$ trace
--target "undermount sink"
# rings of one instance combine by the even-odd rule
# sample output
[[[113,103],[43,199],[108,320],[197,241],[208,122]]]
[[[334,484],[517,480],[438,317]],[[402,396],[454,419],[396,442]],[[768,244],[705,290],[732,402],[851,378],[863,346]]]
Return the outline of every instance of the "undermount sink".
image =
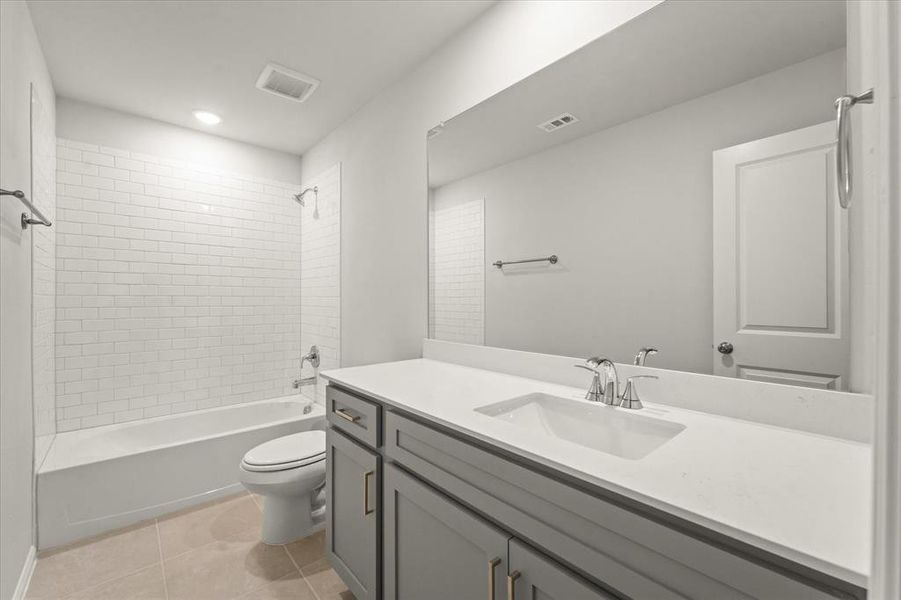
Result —
[[[544,435],[561,439],[589,448],[630,460],[641,459],[680,433],[686,427],[682,424],[628,412],[601,404],[566,399],[542,393],[533,393],[477,408],[475,411]]]

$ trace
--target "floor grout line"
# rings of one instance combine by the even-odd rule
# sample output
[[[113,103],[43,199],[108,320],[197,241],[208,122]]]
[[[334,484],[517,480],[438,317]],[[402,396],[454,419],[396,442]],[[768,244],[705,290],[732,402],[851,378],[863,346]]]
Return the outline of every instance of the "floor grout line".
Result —
[[[160,566],[162,574],[164,589],[165,599],[169,600],[168,588],[168,584],[165,567],[165,561],[163,557],[161,537],[159,526],[159,519],[154,519],[154,523],[155,527],[158,546],[158,551],[160,559]]]
[[[315,589],[309,581],[301,568],[287,549],[287,545],[282,545],[290,560],[297,570],[301,578],[308,587],[316,600],[322,600],[318,594]]]

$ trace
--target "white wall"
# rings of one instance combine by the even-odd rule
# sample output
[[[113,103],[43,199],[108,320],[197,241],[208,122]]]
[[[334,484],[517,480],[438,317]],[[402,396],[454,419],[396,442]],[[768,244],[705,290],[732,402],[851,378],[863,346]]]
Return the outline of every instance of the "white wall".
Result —
[[[34,540],[33,495],[33,419],[31,359],[32,322],[31,265],[33,228],[23,231],[20,226],[21,204],[8,196],[0,199],[0,532],[0,599],[11,599]],[[21,189],[31,195],[30,134],[30,85],[34,84],[49,114],[53,115],[54,93],[48,71],[25,2],[19,1],[0,2],[0,143],[0,186],[4,189]]]
[[[271,179],[293,183],[300,182],[300,162],[298,156],[215,136],[213,126],[210,134],[66,98],[59,98],[57,102],[57,136],[99,146],[107,146],[216,168]]]
[[[300,208],[293,199],[297,185],[218,167],[198,165],[178,159],[59,138],[57,241],[57,408],[58,432],[293,394],[291,385],[300,356]]]
[[[573,51],[659,3],[654,0],[623,2],[609,0],[594,2],[500,2],[454,38],[410,74],[380,94],[303,156],[303,172],[318,173],[339,161],[342,165],[342,361],[346,366],[419,356],[422,338],[427,334],[427,206],[426,131],[442,120],[446,120]]]
[[[662,350],[652,361],[661,367],[707,373],[712,371],[712,152],[717,149],[830,120],[832,116],[831,100],[844,90],[844,50],[837,50],[447,185],[432,191],[437,205],[481,196],[486,198],[486,265],[495,260],[558,254],[561,262],[551,269],[546,265],[500,270],[489,268],[486,274],[486,345],[572,356],[606,355],[626,363],[641,346],[655,346]]]

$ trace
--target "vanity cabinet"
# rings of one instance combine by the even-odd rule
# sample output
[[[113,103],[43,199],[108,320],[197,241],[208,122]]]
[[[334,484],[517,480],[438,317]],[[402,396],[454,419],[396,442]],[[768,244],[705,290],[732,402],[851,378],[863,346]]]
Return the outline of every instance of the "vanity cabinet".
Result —
[[[863,589],[780,558],[584,482],[443,426],[363,398],[356,399],[377,406],[371,417],[379,423],[376,435],[368,434],[379,447],[366,447],[343,434],[334,424],[349,422],[344,416],[330,413],[328,485],[330,514],[327,524],[330,561],[358,599],[415,600],[422,598],[512,600],[529,598],[580,600],[619,598],[689,599],[693,598],[790,600],[862,599],[867,595]],[[352,406],[358,394],[329,385],[328,395]],[[377,503],[371,493],[378,487],[383,502]]]
[[[387,464],[384,473],[384,597],[402,600],[504,599],[504,583],[507,570],[507,548],[509,535],[412,477],[396,466]]]
[[[507,577],[507,600],[523,599],[560,600],[612,600],[616,597],[589,584],[552,560],[533,550],[517,539],[512,539],[509,544],[509,573]]]
[[[335,570],[358,600],[375,600],[380,597],[378,593],[380,544],[380,507],[378,486],[381,479],[381,458],[377,453],[362,446],[332,427],[327,430],[327,456],[326,487],[328,500],[326,534],[327,557]]]

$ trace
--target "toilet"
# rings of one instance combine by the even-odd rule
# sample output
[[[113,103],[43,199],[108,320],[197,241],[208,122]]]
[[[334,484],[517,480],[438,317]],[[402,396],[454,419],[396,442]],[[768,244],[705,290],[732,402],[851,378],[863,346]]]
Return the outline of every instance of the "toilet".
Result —
[[[261,495],[264,499],[263,510],[262,541],[267,544],[279,545],[303,538],[322,528],[324,524],[325,498],[324,489],[326,469],[326,437],[324,432],[316,430],[287,435],[258,445],[245,454],[240,466],[240,481],[248,491]]]

